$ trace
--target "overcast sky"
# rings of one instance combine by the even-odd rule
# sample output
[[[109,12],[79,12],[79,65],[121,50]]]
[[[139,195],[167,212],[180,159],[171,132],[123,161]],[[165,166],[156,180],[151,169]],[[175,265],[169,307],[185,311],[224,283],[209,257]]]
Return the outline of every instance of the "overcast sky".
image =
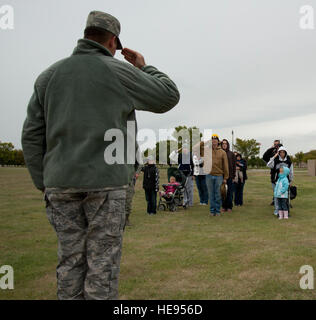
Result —
[[[16,147],[20,147],[21,128],[26,115],[26,107],[31,95],[36,77],[52,63],[71,54],[78,39],[82,37],[88,13],[93,10],[105,11],[117,17],[121,21],[122,30],[120,38],[123,45],[141,52],[145,57],[146,63],[153,65],[170,76],[176,83],[181,94],[181,102],[171,111],[162,115],[137,111],[138,128],[169,128],[179,125],[183,125],[212,129],[223,138],[231,139],[231,130],[235,130],[235,136],[244,139],[254,138],[261,142],[263,150],[271,145],[274,138],[280,138],[291,153],[316,149],[316,30],[302,30],[299,26],[301,5],[311,5],[316,9],[316,0],[216,0],[196,1],[178,0],[136,0],[132,1],[122,0],[109,1],[99,0],[56,0],[52,1],[36,0],[0,0],[0,6],[7,4],[14,7],[14,30],[0,30],[1,47],[0,98],[0,140],[13,142]],[[116,58],[122,59],[118,51]]]

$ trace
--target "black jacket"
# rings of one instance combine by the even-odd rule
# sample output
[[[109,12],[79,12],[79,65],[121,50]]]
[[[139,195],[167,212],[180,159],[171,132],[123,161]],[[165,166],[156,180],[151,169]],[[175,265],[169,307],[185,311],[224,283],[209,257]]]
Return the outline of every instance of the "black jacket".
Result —
[[[189,152],[183,156],[186,158],[184,159],[183,160],[182,153],[179,153],[178,158],[179,170],[181,170],[184,174],[186,176],[192,176],[193,174],[194,165],[192,157],[192,154]]]
[[[142,170],[144,173],[143,184],[143,188],[149,190],[149,189],[154,190],[157,192],[159,189],[159,171],[155,164],[148,164],[143,167]]]
[[[263,159],[267,164],[273,156],[277,153],[277,149],[274,147],[269,148],[266,152],[265,152],[263,156]],[[284,145],[280,144],[279,147],[281,147]]]
[[[265,152],[263,156],[263,159],[267,164],[271,158],[276,154],[276,150],[273,146],[272,148],[270,148]]]
[[[267,164],[273,156],[277,153],[277,149],[274,147],[269,148],[266,152],[265,152],[263,156],[263,159]],[[274,172],[272,168],[270,171],[271,178],[271,182],[273,182],[273,178]],[[283,146],[281,143],[279,146]]]

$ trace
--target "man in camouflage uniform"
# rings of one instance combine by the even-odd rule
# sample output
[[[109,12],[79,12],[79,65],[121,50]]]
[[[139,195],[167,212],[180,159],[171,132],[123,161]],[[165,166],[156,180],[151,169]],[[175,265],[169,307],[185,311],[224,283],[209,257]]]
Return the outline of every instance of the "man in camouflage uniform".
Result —
[[[169,77],[152,66],[146,65],[142,55],[132,50],[126,48],[122,50],[123,57],[131,64],[114,59],[115,51],[123,48],[119,39],[120,23],[116,18],[103,12],[94,11],[89,14],[85,31],[84,39],[80,39],[72,55],[52,65],[37,78],[29,104],[22,134],[22,145],[26,162],[35,186],[45,193],[47,216],[55,230],[58,238],[57,294],[59,299],[118,299],[118,285],[123,231],[125,223],[126,190],[135,172],[135,166],[127,160],[127,144],[124,143],[125,152],[123,162],[110,163],[105,156],[105,151],[113,142],[107,140],[105,134],[111,129],[119,130],[126,142],[128,136],[127,121],[136,121],[135,110],[141,110],[159,113],[167,112],[179,102],[179,93],[176,86]]]

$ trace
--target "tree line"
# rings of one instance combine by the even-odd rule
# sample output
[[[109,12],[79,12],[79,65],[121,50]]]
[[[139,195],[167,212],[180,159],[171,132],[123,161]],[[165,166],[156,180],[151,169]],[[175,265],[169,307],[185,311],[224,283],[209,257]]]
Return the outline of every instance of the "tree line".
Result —
[[[12,143],[8,142],[4,142],[0,141],[0,165],[3,166],[24,166],[25,164],[23,153],[23,151],[19,149],[15,149],[14,145]]]
[[[170,164],[169,154],[174,150],[181,148],[183,143],[183,137],[180,133],[184,130],[187,130],[188,134],[187,140],[191,140],[186,142],[193,146],[195,139],[201,139],[203,135],[198,128],[194,127],[179,126],[174,129],[172,136],[174,140],[168,140],[157,142],[155,148],[151,149],[147,149],[142,153],[146,157],[150,154],[155,155],[158,161],[160,149],[162,147],[167,154],[167,164]],[[247,162],[249,167],[256,167],[254,168],[266,167],[266,164],[260,156],[260,143],[254,139],[243,139],[237,138],[232,148],[231,149],[240,153]],[[25,166],[23,151],[15,148],[13,144],[9,142],[4,142],[0,141],[0,166]],[[291,156],[293,163],[300,167],[310,159],[316,159],[316,150],[311,150],[310,152],[304,153],[301,151]]]

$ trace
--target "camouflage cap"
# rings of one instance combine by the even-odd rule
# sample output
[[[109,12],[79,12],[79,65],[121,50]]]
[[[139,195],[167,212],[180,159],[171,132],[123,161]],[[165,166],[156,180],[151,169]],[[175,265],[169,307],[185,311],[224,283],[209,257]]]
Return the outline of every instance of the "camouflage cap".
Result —
[[[93,11],[89,13],[87,20],[86,28],[89,27],[98,27],[110,32],[114,34],[117,38],[117,49],[120,50],[123,48],[120,41],[119,37],[121,26],[120,27],[120,22],[113,16],[107,13],[99,11]]]

